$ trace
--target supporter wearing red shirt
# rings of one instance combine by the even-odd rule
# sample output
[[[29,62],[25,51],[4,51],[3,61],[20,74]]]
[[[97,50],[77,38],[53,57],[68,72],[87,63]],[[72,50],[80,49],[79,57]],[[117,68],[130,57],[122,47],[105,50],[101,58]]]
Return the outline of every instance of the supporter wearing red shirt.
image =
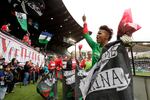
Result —
[[[58,70],[62,69],[63,65],[61,56],[58,57],[57,56],[55,60],[56,68]]]
[[[48,65],[48,67],[49,71],[53,71],[56,67],[55,60],[54,62],[54,58],[53,56],[50,60],[50,61]]]
[[[86,58],[85,58],[81,60],[80,65],[80,66],[83,70],[85,67]]]
[[[24,35],[22,42],[27,43],[25,44],[31,45],[31,41],[29,37],[30,37],[30,33],[26,33],[28,34]]]
[[[93,52],[89,51],[87,53],[87,58],[83,59],[80,63],[80,67],[86,70],[86,71],[90,70],[90,69],[92,66],[92,53]]]
[[[56,70],[56,77],[62,79],[62,74],[61,70],[63,66],[62,60],[61,56],[59,56],[55,58]]]
[[[73,53],[71,53],[71,55],[68,61],[67,62],[66,69],[71,70],[75,69],[77,65],[77,60],[75,58],[75,54]]]
[[[9,30],[10,23],[7,24],[2,26],[1,29],[2,31],[6,32],[10,32],[12,30]]]

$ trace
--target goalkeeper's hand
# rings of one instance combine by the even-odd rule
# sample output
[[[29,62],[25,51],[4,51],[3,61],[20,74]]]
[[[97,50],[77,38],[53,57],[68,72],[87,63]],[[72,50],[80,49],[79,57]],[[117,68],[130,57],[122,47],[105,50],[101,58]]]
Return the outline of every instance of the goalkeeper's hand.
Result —
[[[87,34],[88,33],[88,29],[86,21],[86,16],[84,14],[82,17],[83,23],[84,21],[83,28],[83,34]]]
[[[128,44],[131,42],[132,42],[133,38],[132,40],[132,37],[125,34],[124,35],[120,37],[120,39],[123,43]]]

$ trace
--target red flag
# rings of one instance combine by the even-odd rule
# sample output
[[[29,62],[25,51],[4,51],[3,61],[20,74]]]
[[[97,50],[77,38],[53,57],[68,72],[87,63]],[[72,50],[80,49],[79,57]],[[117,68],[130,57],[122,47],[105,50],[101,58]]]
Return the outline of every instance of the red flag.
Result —
[[[122,18],[119,24],[118,29],[117,36],[120,37],[125,34],[126,34],[130,36],[132,36],[133,32],[134,32],[140,29],[141,27],[137,24],[133,23],[131,9],[130,8],[125,10]]]

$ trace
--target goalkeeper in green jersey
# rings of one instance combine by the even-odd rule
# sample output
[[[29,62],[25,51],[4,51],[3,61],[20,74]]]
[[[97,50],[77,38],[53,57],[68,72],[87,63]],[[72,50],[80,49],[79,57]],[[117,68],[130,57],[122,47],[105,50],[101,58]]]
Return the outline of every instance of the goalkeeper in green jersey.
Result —
[[[86,17],[85,14],[82,18],[83,22],[84,22],[83,29],[83,35],[90,47],[91,47],[92,51],[92,66],[99,60],[101,53],[102,49],[109,41],[112,37],[113,31],[113,30],[106,25],[104,25],[100,26],[100,27],[97,34],[96,38],[97,42],[93,41],[94,40],[90,37],[86,21]]]

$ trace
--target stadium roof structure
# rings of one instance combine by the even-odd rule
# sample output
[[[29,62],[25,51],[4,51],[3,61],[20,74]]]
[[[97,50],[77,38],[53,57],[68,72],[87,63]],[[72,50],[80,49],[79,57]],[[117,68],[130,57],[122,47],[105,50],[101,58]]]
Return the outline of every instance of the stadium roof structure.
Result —
[[[39,22],[39,27],[38,32],[33,30],[33,28],[29,26],[29,31],[32,34],[30,38],[31,38],[32,42],[35,46],[41,46],[38,42],[38,38],[41,32],[47,30],[45,31],[49,32],[53,34],[53,36],[51,40],[48,44],[47,47],[47,51],[60,52],[65,52],[69,46],[73,45],[72,43],[68,42],[68,39],[71,38],[75,40],[77,42],[83,39],[82,34],[82,28],[74,19],[68,11],[64,4],[62,0],[2,0],[0,6],[0,13],[9,13],[9,11],[12,12],[12,9],[16,11],[24,12],[28,13],[27,15],[33,20],[37,20],[38,24]],[[39,11],[43,14],[39,15],[36,13],[35,9],[31,9],[31,7],[35,7],[35,6],[37,7]],[[24,34],[19,34],[18,37],[22,38],[23,36]],[[2,18],[1,16],[0,18]],[[21,36],[19,35],[23,35]]]

